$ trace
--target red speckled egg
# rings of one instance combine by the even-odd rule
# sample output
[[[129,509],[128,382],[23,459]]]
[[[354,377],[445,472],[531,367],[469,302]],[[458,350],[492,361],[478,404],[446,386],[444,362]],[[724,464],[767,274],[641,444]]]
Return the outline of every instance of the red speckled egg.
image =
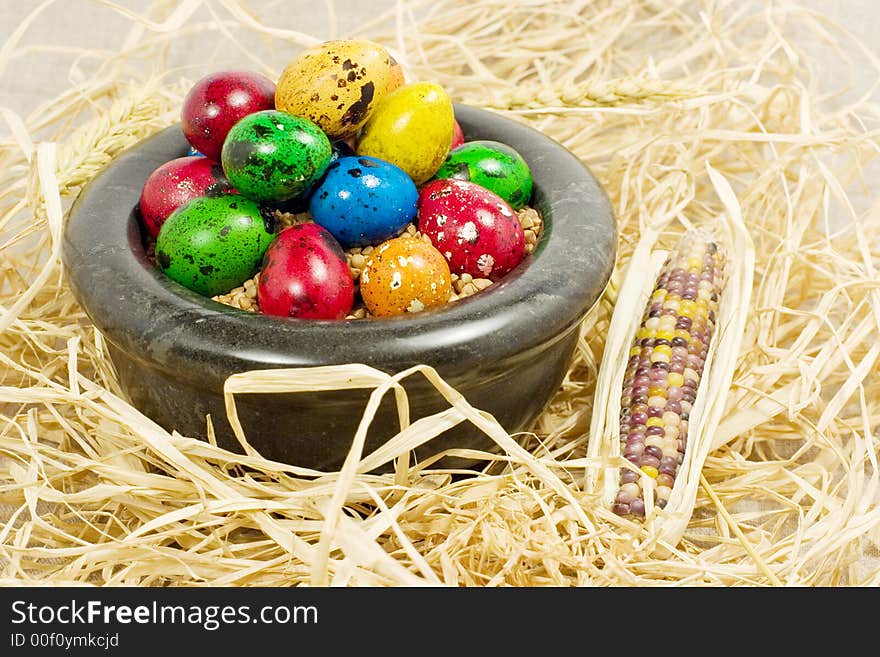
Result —
[[[154,238],[158,236],[160,228],[170,214],[185,203],[197,197],[206,196],[215,196],[225,193],[236,193],[226,177],[220,164],[199,156],[186,156],[169,161],[154,170],[148,178],[142,190],[139,206],[143,222],[147,230]]]
[[[450,150],[462,145],[466,141],[461,127],[457,120],[454,120],[453,129],[453,136],[450,148]]]
[[[261,312],[270,315],[308,319],[343,319],[351,312],[354,301],[354,282],[341,247],[329,231],[312,222],[288,227],[281,231],[269,247],[264,256],[257,291],[257,300]]]
[[[418,204],[418,229],[430,237],[434,246],[444,255],[453,273],[468,273],[475,277],[497,280],[518,265],[525,256],[525,241],[523,229],[513,208],[498,195],[475,183],[452,179],[438,179],[424,186],[420,193]]]
[[[251,71],[226,70],[207,75],[196,82],[185,97],[181,113],[182,129],[187,139],[194,148],[212,160],[219,161],[224,140],[233,125],[245,116],[255,112],[275,108],[275,83],[265,76]]]

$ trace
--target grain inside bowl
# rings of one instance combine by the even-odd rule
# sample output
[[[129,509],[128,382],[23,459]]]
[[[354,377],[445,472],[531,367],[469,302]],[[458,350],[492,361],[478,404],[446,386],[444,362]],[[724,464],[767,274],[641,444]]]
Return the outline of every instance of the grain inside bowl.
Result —
[[[250,279],[226,293],[213,296],[214,301],[249,312],[259,312],[257,295],[259,272]],[[528,206],[517,211],[517,217],[524,230],[527,254],[532,254],[537,246],[543,232],[543,219],[537,210]],[[473,295],[490,287],[494,282],[487,278],[475,278],[466,272],[460,275],[452,273],[453,291],[449,298],[450,303]],[[357,286],[363,266],[375,247],[374,246],[348,248],[345,252],[348,267]],[[275,215],[278,220],[278,229],[293,225],[313,221],[307,213],[293,213],[276,211]],[[358,295],[353,311],[345,318],[348,320],[366,319],[372,317]],[[404,234],[431,243],[430,237],[419,232],[413,223],[406,227]]]

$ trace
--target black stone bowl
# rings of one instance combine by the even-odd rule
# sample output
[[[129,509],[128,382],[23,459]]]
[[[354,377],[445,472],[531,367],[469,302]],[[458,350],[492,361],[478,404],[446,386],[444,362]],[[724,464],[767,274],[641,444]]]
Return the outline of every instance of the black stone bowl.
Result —
[[[572,358],[580,323],[601,294],[611,274],[616,253],[616,223],[606,194],[586,167],[563,146],[539,132],[487,111],[457,104],[454,112],[467,138],[498,140],[518,150],[530,165],[534,179],[533,206],[542,214],[546,226],[537,250],[500,282],[476,295],[449,306],[410,317],[348,321],[299,320],[258,315],[225,306],[185,289],[153,267],[146,255],[136,208],[144,181],[162,163],[186,153],[188,145],[178,126],[170,127],[120,155],[83,190],[71,210],[64,232],[63,255],[67,276],[78,302],[105,338],[121,384],[132,404],[159,424],[189,436],[204,437],[210,413],[219,445],[238,453],[242,450],[226,419],[222,388],[228,375],[246,370],[362,363],[392,374],[417,364],[431,365],[475,407],[491,412],[510,433],[528,429],[558,389]],[[325,470],[338,468],[347,453],[369,396],[369,389],[326,392],[236,395],[238,413],[249,443],[265,457],[293,465]],[[490,449],[494,443],[465,421],[415,450],[420,461],[450,448]],[[418,373],[404,380],[413,420],[449,407],[431,385]],[[365,455],[399,431],[394,394],[386,396],[368,433]],[[445,457],[442,466],[473,467],[472,459]]]

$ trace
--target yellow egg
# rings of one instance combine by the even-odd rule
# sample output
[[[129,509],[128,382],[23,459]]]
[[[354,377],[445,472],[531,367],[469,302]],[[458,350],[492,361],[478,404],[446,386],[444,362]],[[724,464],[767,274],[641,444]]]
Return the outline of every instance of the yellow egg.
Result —
[[[392,76],[391,56],[383,46],[372,41],[351,39],[328,41],[304,50],[288,64],[282,73],[276,86],[275,101],[276,109],[309,119],[318,125],[332,140],[353,137],[364,124],[377,104],[385,95]]]
[[[448,303],[452,290],[450,270],[444,257],[437,249],[424,241],[413,237],[403,236],[388,240],[380,245],[372,254],[365,264],[360,277],[360,290],[363,301],[371,314],[378,317],[385,317],[410,313],[416,313]]]
[[[448,154],[453,136],[454,120],[453,106],[450,98],[444,89],[435,83],[415,82],[400,87],[383,98],[377,106],[363,128],[357,146],[357,154],[375,157],[391,162],[405,171],[417,185],[426,181],[434,175]]]

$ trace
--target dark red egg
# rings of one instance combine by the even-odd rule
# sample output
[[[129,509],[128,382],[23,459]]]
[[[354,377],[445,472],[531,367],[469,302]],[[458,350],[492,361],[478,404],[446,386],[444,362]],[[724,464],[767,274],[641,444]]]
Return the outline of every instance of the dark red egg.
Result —
[[[199,80],[192,86],[184,100],[181,115],[182,129],[187,139],[194,148],[212,160],[219,161],[223,144],[227,134],[234,124],[247,115],[263,110],[274,109],[275,83],[264,75],[251,71],[227,70],[207,75]]]
[[[354,301],[354,282],[341,247],[329,231],[314,223],[306,223],[287,227],[280,232],[265,253],[257,289],[257,300],[261,312],[270,315],[308,319],[343,319],[351,312]]]
[[[525,256],[525,242],[524,231],[513,208],[498,195],[475,183],[453,179],[438,179],[421,188],[418,204],[418,229],[429,236],[433,244],[446,258],[453,273],[467,273],[477,278],[499,279],[519,264]]]
[[[170,214],[185,203],[197,197],[206,196],[215,196],[225,193],[236,193],[226,177],[220,164],[199,156],[186,156],[169,161],[155,169],[148,178],[143,187],[139,203],[140,211],[145,228],[154,238],[158,236],[159,229]]]
[[[461,145],[465,142],[465,138],[461,127],[457,120],[454,120],[453,131],[453,136],[450,148],[450,150],[455,148]]]

